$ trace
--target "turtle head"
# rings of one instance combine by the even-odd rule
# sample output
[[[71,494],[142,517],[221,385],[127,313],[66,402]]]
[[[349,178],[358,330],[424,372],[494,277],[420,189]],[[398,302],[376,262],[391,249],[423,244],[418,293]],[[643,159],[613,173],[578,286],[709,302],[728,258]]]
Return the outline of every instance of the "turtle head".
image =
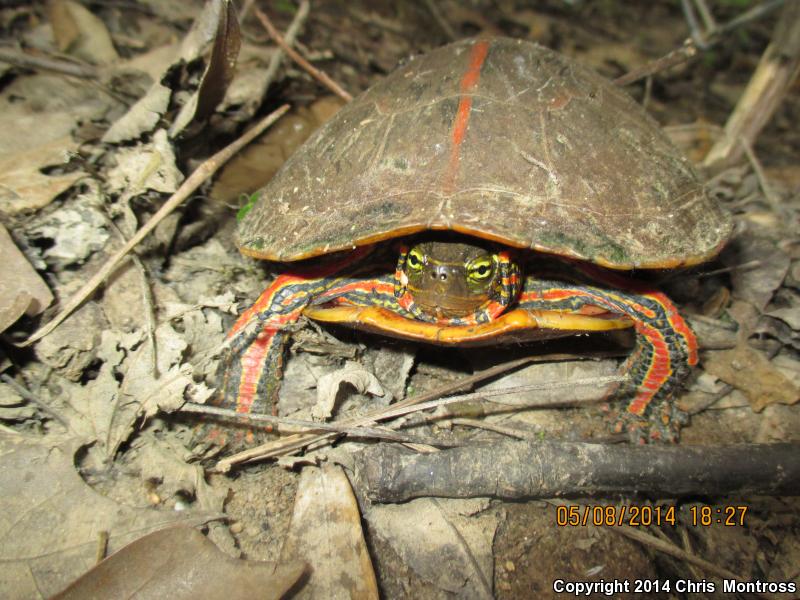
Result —
[[[490,309],[489,319],[498,314],[517,296],[519,289],[519,272],[507,252],[490,246],[457,241],[423,240],[401,248],[396,273],[396,295],[410,312],[419,319],[429,321],[440,321],[477,315]]]

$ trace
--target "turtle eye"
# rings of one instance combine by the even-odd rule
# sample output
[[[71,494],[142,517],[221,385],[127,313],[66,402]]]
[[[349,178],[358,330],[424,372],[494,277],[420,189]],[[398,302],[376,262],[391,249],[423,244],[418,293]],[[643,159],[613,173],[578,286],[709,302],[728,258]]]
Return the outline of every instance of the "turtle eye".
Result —
[[[483,256],[469,263],[467,267],[467,275],[470,281],[477,282],[481,282],[486,280],[491,277],[494,271],[494,261],[492,256]]]
[[[417,248],[412,248],[409,253],[407,257],[407,263],[408,268],[414,271],[421,271],[424,265],[424,256],[421,251]]]

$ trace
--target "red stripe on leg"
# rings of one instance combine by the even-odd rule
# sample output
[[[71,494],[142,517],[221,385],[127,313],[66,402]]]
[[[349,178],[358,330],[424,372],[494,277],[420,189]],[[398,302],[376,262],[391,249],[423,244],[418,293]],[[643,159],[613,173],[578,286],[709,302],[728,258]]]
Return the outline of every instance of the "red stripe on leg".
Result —
[[[685,342],[688,356],[687,361],[690,366],[695,366],[698,362],[698,343],[694,333],[667,296],[659,292],[655,292],[647,295],[653,300],[659,303],[663,308],[668,320],[672,327],[678,334],[682,336]]]
[[[262,372],[265,367],[268,354],[271,346],[275,339],[276,330],[266,330],[261,332],[249,347],[245,349],[240,358],[241,371],[237,394],[235,411],[241,413],[249,413],[255,400],[259,381]]]

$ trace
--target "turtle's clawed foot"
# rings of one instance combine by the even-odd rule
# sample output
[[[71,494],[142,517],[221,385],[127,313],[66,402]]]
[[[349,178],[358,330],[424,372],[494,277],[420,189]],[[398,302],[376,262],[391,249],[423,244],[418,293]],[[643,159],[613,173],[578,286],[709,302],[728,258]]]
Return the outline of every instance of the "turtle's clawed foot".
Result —
[[[618,411],[612,410],[609,415],[611,419],[611,429],[616,433],[626,433],[633,444],[660,443],[678,443],[680,428],[688,422],[688,414],[677,408],[675,404],[669,401],[662,401],[648,407],[647,416],[641,416],[633,414],[623,409]]]

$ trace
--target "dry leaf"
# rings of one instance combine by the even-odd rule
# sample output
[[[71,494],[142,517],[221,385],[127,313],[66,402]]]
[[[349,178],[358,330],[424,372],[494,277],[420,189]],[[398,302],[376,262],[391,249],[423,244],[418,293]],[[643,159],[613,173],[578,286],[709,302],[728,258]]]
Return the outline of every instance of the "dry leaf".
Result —
[[[0,383],[0,420],[7,421],[22,421],[36,417],[37,412],[36,408],[30,406],[26,400],[19,395],[12,387],[5,383]]]
[[[168,23],[180,23],[189,21],[195,18],[205,4],[202,0],[187,0],[179,3],[165,2],[162,0],[139,0],[137,4],[146,8],[146,10],[159,17]]]
[[[121,75],[124,76],[127,72],[132,71],[145,74],[151,82],[159,81],[167,69],[174,61],[179,49],[177,41],[164,45],[154,47],[140,54],[135,55],[126,60],[115,64],[112,71],[112,77]]]
[[[129,149],[118,149],[114,154],[117,165],[107,173],[107,186],[111,192],[124,192],[131,195],[147,190],[152,190],[167,194],[173,193],[184,179],[183,175],[176,166],[174,151],[165,130],[160,129],[153,134],[152,142],[141,144]]]
[[[375,505],[365,515],[371,533],[391,546],[407,566],[423,579],[431,583],[448,595],[473,598],[492,598],[493,559],[492,544],[497,526],[497,516],[482,511],[488,506],[488,501],[480,499],[472,500],[440,500],[424,498],[398,505]],[[480,512],[479,518],[471,516]]]
[[[210,27],[213,21],[216,26],[212,49],[206,68],[198,88],[176,117],[170,129],[170,137],[175,137],[191,124],[205,121],[224,97],[227,89],[233,78],[237,59],[241,44],[241,36],[234,4],[229,0],[212,0],[209,4],[209,9],[213,8],[213,12],[205,12],[197,22],[201,26]],[[203,24],[202,17],[207,17],[208,21]]]
[[[188,510],[180,512],[135,508],[119,504],[97,493],[84,482],[75,470],[74,443],[48,445],[36,438],[19,435],[0,434],[0,507],[0,559],[4,565],[0,572],[0,584],[4,597],[25,599],[49,597],[94,565],[100,531],[109,534],[109,550],[114,551],[144,534],[177,523],[197,525],[216,519],[219,515]]]
[[[94,15],[87,9],[79,3],[68,0],[52,0],[48,6],[49,17],[55,39],[60,50],[94,64],[106,64],[116,61],[118,57],[109,33],[103,21]]]
[[[36,357],[49,367],[54,369],[62,376],[73,382],[78,382],[85,375],[85,371],[95,358],[95,350],[99,341],[101,331],[108,327],[108,323],[103,312],[97,302],[89,301],[73,313],[57,328],[50,334],[39,341],[35,346]]]
[[[734,349],[720,352],[710,352],[703,363],[704,370],[742,391],[747,397],[754,411],[759,412],[772,403],[794,404],[800,400],[800,389],[795,385],[768,360],[764,354],[745,344],[741,344]]]
[[[48,287],[24,256],[18,249],[5,228],[0,223],[0,255],[2,259],[0,263],[0,332],[5,330],[24,314],[31,316],[41,312],[53,301],[53,296]]]
[[[775,304],[781,307],[766,311],[766,315],[779,319],[787,324],[796,332],[800,331],[800,294],[786,289],[780,291],[776,296]]]
[[[84,176],[82,172],[76,171],[60,175],[45,175],[41,171],[44,167],[66,163],[67,153],[77,147],[68,136],[31,149],[7,156],[0,161],[0,212],[14,214],[24,211],[32,211],[42,208]]]
[[[363,362],[377,377],[389,396],[397,401],[404,397],[408,378],[415,361],[416,349],[413,345],[387,344],[379,347],[370,347],[364,352]]]
[[[204,386],[197,387],[193,382],[191,365],[180,362],[187,343],[169,324],[162,324],[155,331],[156,350],[141,332],[123,333],[111,330],[103,330],[96,356],[102,363],[95,378],[83,385],[62,382],[63,391],[69,394],[70,427],[84,442],[96,441],[88,452],[102,464],[114,456],[121,443],[127,440],[141,417],[154,415],[159,410],[171,411],[182,405],[187,394],[200,401],[211,392]]]
[[[238,23],[234,24],[228,18],[228,12],[233,10],[227,0],[214,0],[206,3],[203,10],[194,22],[191,29],[183,39],[177,53],[173,53],[173,59],[169,65],[163,67],[157,81],[140,100],[129,109],[127,113],[115,122],[103,137],[103,141],[109,143],[117,143],[139,138],[142,134],[152,130],[160,121],[167,109],[172,98],[172,90],[163,85],[164,77],[173,67],[187,64],[201,56],[209,44],[216,39],[218,30],[222,27],[223,32],[227,32],[230,27],[238,27]],[[187,114],[177,119],[191,119],[195,108],[186,108],[190,103],[194,106],[197,102],[196,94],[184,107],[181,112]],[[230,60],[226,46],[217,51],[222,53],[220,60]]]
[[[115,121],[102,137],[102,143],[118,143],[139,138],[142,134],[153,130],[167,110],[173,92],[158,81],[148,91],[145,95],[141,98],[121,117]]]
[[[76,120],[80,115],[67,111],[48,110],[44,112],[35,112],[26,104],[20,104],[9,102],[4,98],[0,98],[0,131],[4,132],[0,140],[0,159],[4,159],[15,155],[21,151],[33,148],[60,139],[65,139],[75,127]]]
[[[380,382],[374,374],[366,370],[357,363],[348,362],[343,368],[319,377],[317,384],[317,401],[312,410],[312,415],[315,419],[324,420],[330,418],[338,396],[344,384],[349,384],[359,393],[363,394],[367,393],[374,396],[383,397],[387,396]]]
[[[349,482],[342,469],[337,466],[327,466],[321,469],[310,467],[303,469],[296,496],[290,529],[281,552],[281,562],[300,560],[307,560],[313,569],[311,577],[304,591],[308,598],[379,598],[375,575],[363,535],[359,510]]]
[[[197,530],[187,527],[171,527],[154,532],[131,543],[99,564],[51,600],[82,600],[86,598],[135,598],[139,600],[159,600],[164,598],[193,600],[198,598],[235,600],[256,598],[269,600],[283,598],[298,584],[306,573],[306,564],[301,561],[277,565],[273,563],[232,559],[221,552],[216,546]]]
[[[757,237],[749,230],[745,230],[733,240],[719,257],[726,266],[735,267],[757,261],[758,268],[742,269],[734,268],[731,273],[734,297],[748,301],[761,311],[763,311],[785,278],[790,266],[790,259],[775,243],[769,240]]]
[[[179,494],[196,498],[200,508],[207,511],[222,512],[229,490],[227,486],[214,487],[205,482],[205,471],[201,465],[186,462],[193,455],[179,441],[168,437],[157,438],[150,432],[145,432],[132,443],[132,448],[138,451],[137,464],[140,471],[140,478],[146,482],[158,482],[158,495],[164,498],[171,498]]]
[[[110,236],[108,231],[106,217],[92,203],[96,196],[90,194],[78,197],[75,202],[50,213],[27,230],[29,238],[39,242],[38,246],[45,247],[41,255],[49,265],[57,270],[62,270],[67,267],[83,264],[87,258],[104,247]]]

